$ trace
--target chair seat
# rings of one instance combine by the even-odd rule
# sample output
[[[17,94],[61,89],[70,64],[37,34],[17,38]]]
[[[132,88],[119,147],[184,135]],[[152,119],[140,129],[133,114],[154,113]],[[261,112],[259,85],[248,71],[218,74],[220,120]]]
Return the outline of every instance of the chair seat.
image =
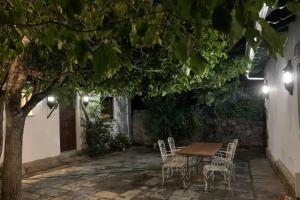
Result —
[[[163,167],[173,167],[180,168],[185,166],[186,162],[183,161],[183,160],[171,159],[173,160],[169,160],[163,164]]]
[[[203,171],[216,171],[223,172],[227,172],[229,171],[228,167],[227,167],[224,165],[218,165],[208,164],[204,166]]]

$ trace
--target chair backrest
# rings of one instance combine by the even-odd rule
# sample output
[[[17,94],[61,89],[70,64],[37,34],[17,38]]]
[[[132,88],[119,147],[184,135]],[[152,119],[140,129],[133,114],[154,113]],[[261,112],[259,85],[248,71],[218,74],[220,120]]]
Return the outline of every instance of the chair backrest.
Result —
[[[164,163],[167,159],[167,153],[165,144],[164,140],[158,140],[158,143],[162,159],[162,160]]]
[[[174,156],[176,151],[176,149],[175,142],[173,137],[168,137],[168,140],[167,138],[169,146],[172,156]]]
[[[234,143],[228,143],[227,147],[226,156],[226,160],[231,161],[232,161],[233,157],[234,147]]]
[[[236,154],[236,150],[238,145],[238,139],[234,139],[233,142],[234,148],[233,146],[234,150],[233,148],[233,153],[232,160],[233,160]]]

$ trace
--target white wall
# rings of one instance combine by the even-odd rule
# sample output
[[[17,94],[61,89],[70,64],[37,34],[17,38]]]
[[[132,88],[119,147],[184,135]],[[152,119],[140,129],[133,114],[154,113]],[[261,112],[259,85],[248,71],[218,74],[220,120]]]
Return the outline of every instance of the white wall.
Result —
[[[33,110],[33,116],[28,116],[26,119],[24,132],[23,149],[23,162],[28,162],[40,159],[60,155],[60,147],[59,112],[59,107],[52,113],[47,120],[47,116],[50,112],[45,99],[38,104]]]
[[[117,123],[115,123],[115,131],[126,134],[129,138],[130,136],[130,119],[131,115],[130,108],[130,101],[128,98],[122,97],[114,97],[114,119],[115,119]]]
[[[80,150],[85,147],[83,146],[86,145],[82,142],[84,142],[85,133],[84,135],[84,128],[83,128],[81,123],[82,123],[81,119],[83,116],[82,110],[80,105],[81,103],[81,98],[78,93],[77,95],[76,98],[76,106],[75,104],[76,112],[76,143],[77,147],[76,145],[77,150]]]
[[[268,63],[265,72],[265,77],[270,87],[270,91],[268,99],[266,99],[267,119],[268,141],[268,149],[274,159],[281,162],[289,171],[293,176],[297,173],[300,173],[300,131],[298,113],[298,104],[297,83],[295,79],[294,85],[293,96],[291,96],[285,88],[282,79],[282,70],[286,67],[288,60],[292,60],[293,67],[296,75],[296,68],[297,64],[294,55],[294,50],[295,46],[300,40],[300,18],[298,17],[296,21],[290,24],[288,33],[288,40],[284,50],[284,57],[280,57],[276,60],[272,58]]]
[[[29,116],[26,118],[24,131],[23,142],[23,156],[22,161],[23,163],[45,158],[60,155],[60,148],[59,115],[59,109],[55,110],[47,120],[47,117],[50,111],[48,107],[45,99],[38,104],[33,110],[33,116]],[[3,155],[2,153],[1,162],[3,161]]]

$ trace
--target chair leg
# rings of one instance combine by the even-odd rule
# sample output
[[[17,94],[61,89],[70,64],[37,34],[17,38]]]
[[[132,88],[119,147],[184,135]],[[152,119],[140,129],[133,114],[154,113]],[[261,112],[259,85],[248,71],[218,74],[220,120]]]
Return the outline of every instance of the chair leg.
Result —
[[[164,177],[165,171],[164,167],[162,167],[162,185],[164,185]]]
[[[166,170],[166,178],[167,180],[170,176],[170,171],[169,166]]]
[[[186,186],[185,178],[186,178],[185,172],[186,170],[184,166],[181,170],[182,182],[184,189]]]
[[[233,180],[235,183],[236,179],[236,171],[235,164],[233,164],[232,167],[232,174]]]
[[[228,188],[231,192],[231,187],[230,178],[231,176],[230,171],[227,175]]]
[[[205,186],[205,191],[207,191],[208,187],[208,178],[207,173],[209,172],[203,171],[204,180]]]

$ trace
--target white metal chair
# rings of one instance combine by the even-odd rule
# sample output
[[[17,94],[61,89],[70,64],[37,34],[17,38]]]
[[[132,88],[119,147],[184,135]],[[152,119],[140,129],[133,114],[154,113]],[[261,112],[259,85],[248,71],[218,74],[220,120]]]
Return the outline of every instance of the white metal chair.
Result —
[[[171,154],[172,154],[173,158],[180,159],[184,161],[185,163],[186,161],[186,157],[181,155],[176,154],[176,151],[180,150],[183,147],[176,147],[175,142],[173,137],[169,137],[167,138]],[[192,172],[196,171],[195,170],[196,164],[197,166],[197,161],[193,160],[194,159],[190,157],[189,160],[190,165],[191,163],[192,168]]]
[[[232,155],[232,162],[229,163],[233,166],[231,166],[231,173],[234,181],[235,179],[235,165],[234,160],[236,153],[236,151],[238,143],[238,139],[234,139],[232,143],[233,144]],[[226,161],[226,154],[227,150],[225,151],[224,152],[224,147],[223,149],[219,150],[214,157],[213,156],[212,162],[216,162],[220,163],[224,162],[224,161],[228,163],[228,161]]]
[[[184,186],[185,184],[185,177],[187,169],[186,168],[186,162],[182,159],[178,157],[173,157],[171,153],[167,152],[166,149],[165,142],[162,140],[158,140],[159,147],[162,159],[162,185],[164,185],[165,177],[168,178],[173,175],[174,171],[179,172],[180,172],[183,183]]]
[[[170,150],[172,155],[176,155],[176,151],[177,151],[182,148],[180,147],[176,147],[175,142],[173,137],[169,137],[167,138]]]
[[[222,174],[224,178],[225,184],[227,184],[230,191],[231,188],[230,183],[231,172],[232,168],[232,160],[234,148],[234,144],[233,143],[229,143],[227,146],[227,150],[226,151],[225,156],[221,162],[218,162],[218,160],[214,160],[211,164],[208,164],[203,167],[203,172],[205,184],[205,190],[207,190],[208,185],[208,181],[211,176],[213,181],[214,180],[215,172],[218,172]]]

